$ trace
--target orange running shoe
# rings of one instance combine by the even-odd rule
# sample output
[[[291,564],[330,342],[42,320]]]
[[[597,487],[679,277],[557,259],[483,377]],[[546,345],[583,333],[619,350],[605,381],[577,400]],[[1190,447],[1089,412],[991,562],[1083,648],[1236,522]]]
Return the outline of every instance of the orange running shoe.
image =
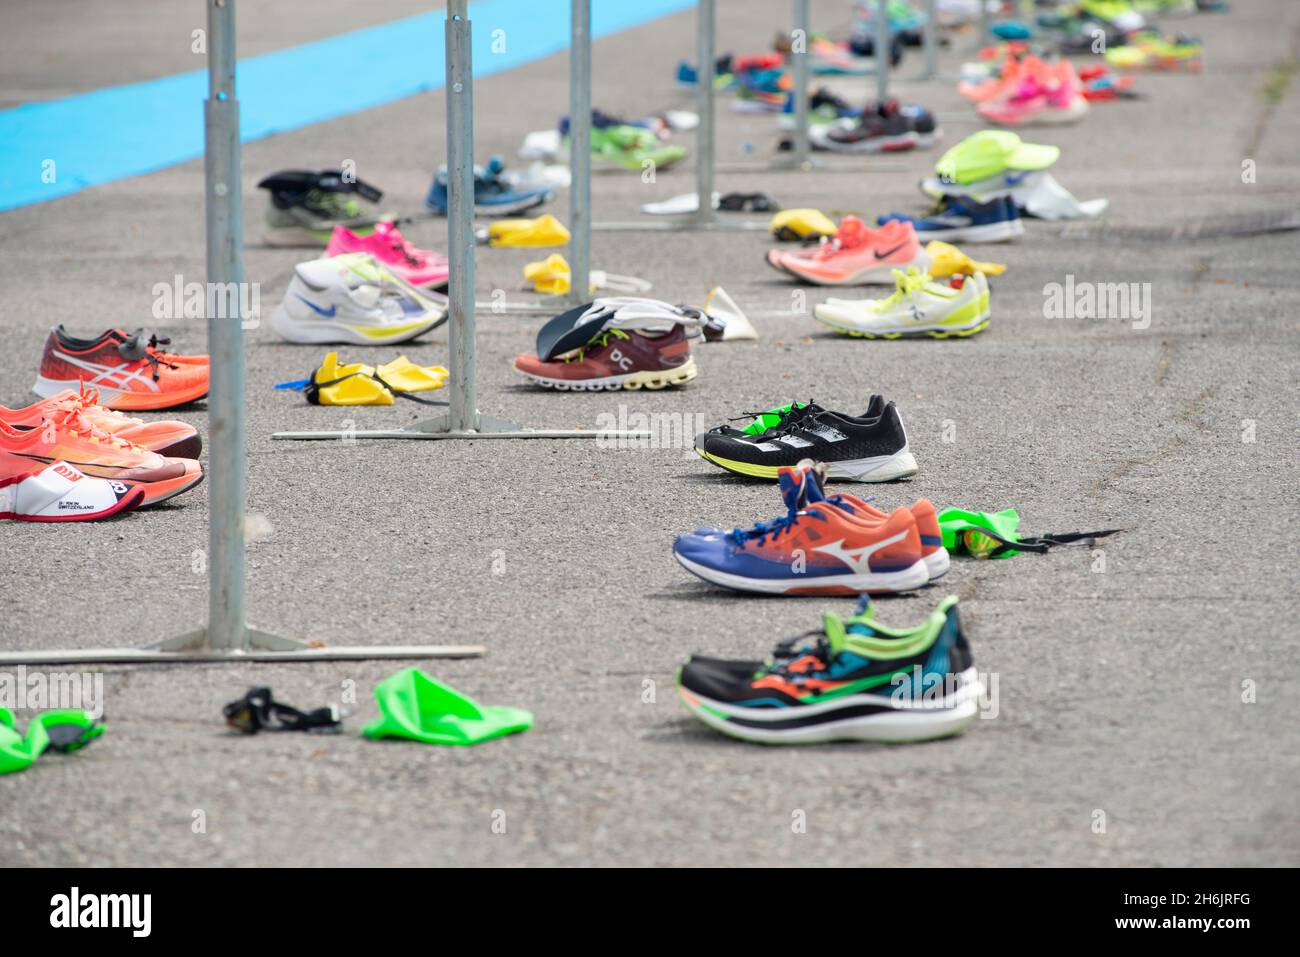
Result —
[[[99,389],[102,404],[111,409],[138,410],[158,410],[183,405],[204,397],[208,393],[209,369],[207,362],[179,361],[182,357],[160,352],[142,338],[142,332],[123,338],[120,330],[110,330],[93,340],[82,340],[71,336],[60,326],[53,329],[47,339],[34,392],[46,398],[81,384]]]
[[[90,477],[65,462],[34,466],[29,459],[0,451],[0,519],[36,522],[88,521],[105,518],[139,506],[145,497],[144,487],[132,482]]]
[[[922,248],[913,224],[893,219],[876,229],[868,228],[858,217],[846,216],[841,220],[836,237],[823,239],[818,247],[810,251],[787,251],[774,248],[767,253],[767,262],[774,268],[804,281],[820,285],[856,285],[874,283],[893,283],[893,269],[905,270],[913,266],[923,271],[929,267],[929,258]]]
[[[167,458],[96,428],[75,408],[55,409],[39,426],[23,430],[12,428],[0,420],[0,453],[28,460],[28,471],[37,471],[43,466],[63,461],[89,476],[137,483],[143,487],[145,495],[140,507],[154,505],[196,486],[203,480],[202,468],[196,460],[181,458]]]
[[[908,591],[925,585],[930,577],[924,558],[916,519],[907,508],[899,508],[880,521],[860,516],[813,491],[817,480],[811,469],[780,468],[779,480],[788,515],[769,522],[759,522],[752,529],[727,532],[704,528],[678,537],[674,544],[674,556],[685,569],[706,581],[736,590],[788,595],[833,595]]]
[[[75,407],[91,425],[105,432],[165,456],[196,459],[202,448],[202,441],[196,429],[187,423],[171,420],[145,421],[99,405],[97,389],[85,390],[84,385],[81,393],[66,390],[22,409],[10,409],[0,404],[0,421],[16,430],[25,430],[39,426],[56,411]]]

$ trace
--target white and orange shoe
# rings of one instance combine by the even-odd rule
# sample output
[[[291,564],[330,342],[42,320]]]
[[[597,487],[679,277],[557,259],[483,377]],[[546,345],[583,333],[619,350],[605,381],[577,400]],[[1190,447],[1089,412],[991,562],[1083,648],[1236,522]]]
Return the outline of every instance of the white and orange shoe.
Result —
[[[14,430],[25,430],[38,427],[57,411],[76,408],[92,426],[166,457],[197,459],[202,449],[202,441],[196,429],[187,423],[174,420],[147,421],[98,405],[98,390],[83,388],[80,393],[66,390],[24,408],[10,409],[0,404],[0,420]]]
[[[111,329],[94,339],[77,339],[58,326],[50,331],[33,391],[46,399],[68,389],[78,389],[83,385],[98,389],[100,402],[107,408],[126,410],[159,410],[187,404],[208,395],[209,365],[207,356],[180,356],[159,351],[156,346],[167,342],[153,337],[146,342],[141,331],[128,336],[120,330]]]
[[[893,270],[905,270],[914,266],[923,272],[929,266],[929,260],[911,223],[896,221],[888,222],[876,229],[868,228],[858,217],[846,216],[841,220],[836,238],[824,238],[815,250],[790,252],[775,248],[767,254],[767,262],[775,268],[804,281],[820,285],[844,286],[877,283],[893,283]]]
[[[96,428],[77,408],[54,409],[37,427],[16,430],[0,420],[0,455],[28,462],[22,471],[37,472],[48,466],[62,461],[88,476],[139,484],[145,493],[139,507],[155,505],[198,485],[204,479],[200,463],[193,459],[165,457]],[[17,475],[20,470],[11,464],[10,472]]]
[[[0,519],[36,522],[88,521],[105,518],[138,507],[146,496],[143,487],[133,482],[91,477],[63,461],[34,466],[29,459],[0,451]]]

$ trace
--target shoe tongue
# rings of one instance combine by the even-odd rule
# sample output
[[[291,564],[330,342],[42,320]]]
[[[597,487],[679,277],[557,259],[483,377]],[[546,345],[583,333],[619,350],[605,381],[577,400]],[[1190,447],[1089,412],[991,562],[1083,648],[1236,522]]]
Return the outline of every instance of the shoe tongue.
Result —
[[[823,630],[829,647],[830,657],[834,658],[843,650],[846,644],[847,636],[844,622],[835,613],[827,612],[823,614]]]
[[[814,503],[826,501],[827,499],[819,483],[814,468],[807,467],[802,470],[802,478],[801,487],[802,493],[800,503],[801,507]]]
[[[862,220],[854,216],[846,216],[840,221],[836,238],[841,249],[853,249],[861,246],[868,240],[868,230]]]
[[[805,505],[806,479],[807,471],[801,472],[791,469],[781,469],[779,473],[779,484],[783,500],[788,510],[796,511]]]

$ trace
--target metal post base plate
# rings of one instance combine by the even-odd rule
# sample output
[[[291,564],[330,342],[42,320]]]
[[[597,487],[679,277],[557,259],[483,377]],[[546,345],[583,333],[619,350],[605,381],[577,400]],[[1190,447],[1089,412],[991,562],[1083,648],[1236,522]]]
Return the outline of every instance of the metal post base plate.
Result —
[[[441,413],[428,419],[418,421],[402,428],[386,430],[285,432],[272,433],[273,440],[341,440],[366,439],[465,440],[536,439],[648,440],[652,437],[650,431],[626,430],[536,430],[526,429],[506,420],[480,415],[478,430],[451,430],[447,413]]]
[[[206,629],[199,629],[157,644],[136,648],[119,648],[10,652],[0,652],[0,664],[51,665],[88,664],[242,662],[288,662],[479,657],[485,653],[485,647],[476,645],[450,646],[317,646],[250,628],[246,630],[245,649],[215,650],[208,646]]]

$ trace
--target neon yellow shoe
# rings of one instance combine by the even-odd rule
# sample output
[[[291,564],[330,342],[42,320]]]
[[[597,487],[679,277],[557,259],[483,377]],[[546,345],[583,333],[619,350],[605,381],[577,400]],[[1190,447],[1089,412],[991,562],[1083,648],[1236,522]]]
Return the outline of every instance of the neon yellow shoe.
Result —
[[[838,331],[855,337],[892,339],[915,336],[928,336],[934,338],[967,337],[986,329],[990,317],[988,281],[979,271],[969,277],[956,277],[949,283],[937,283],[929,274],[911,268],[906,274],[895,270],[896,292],[884,300],[855,300],[831,299],[815,308],[813,317]]]

